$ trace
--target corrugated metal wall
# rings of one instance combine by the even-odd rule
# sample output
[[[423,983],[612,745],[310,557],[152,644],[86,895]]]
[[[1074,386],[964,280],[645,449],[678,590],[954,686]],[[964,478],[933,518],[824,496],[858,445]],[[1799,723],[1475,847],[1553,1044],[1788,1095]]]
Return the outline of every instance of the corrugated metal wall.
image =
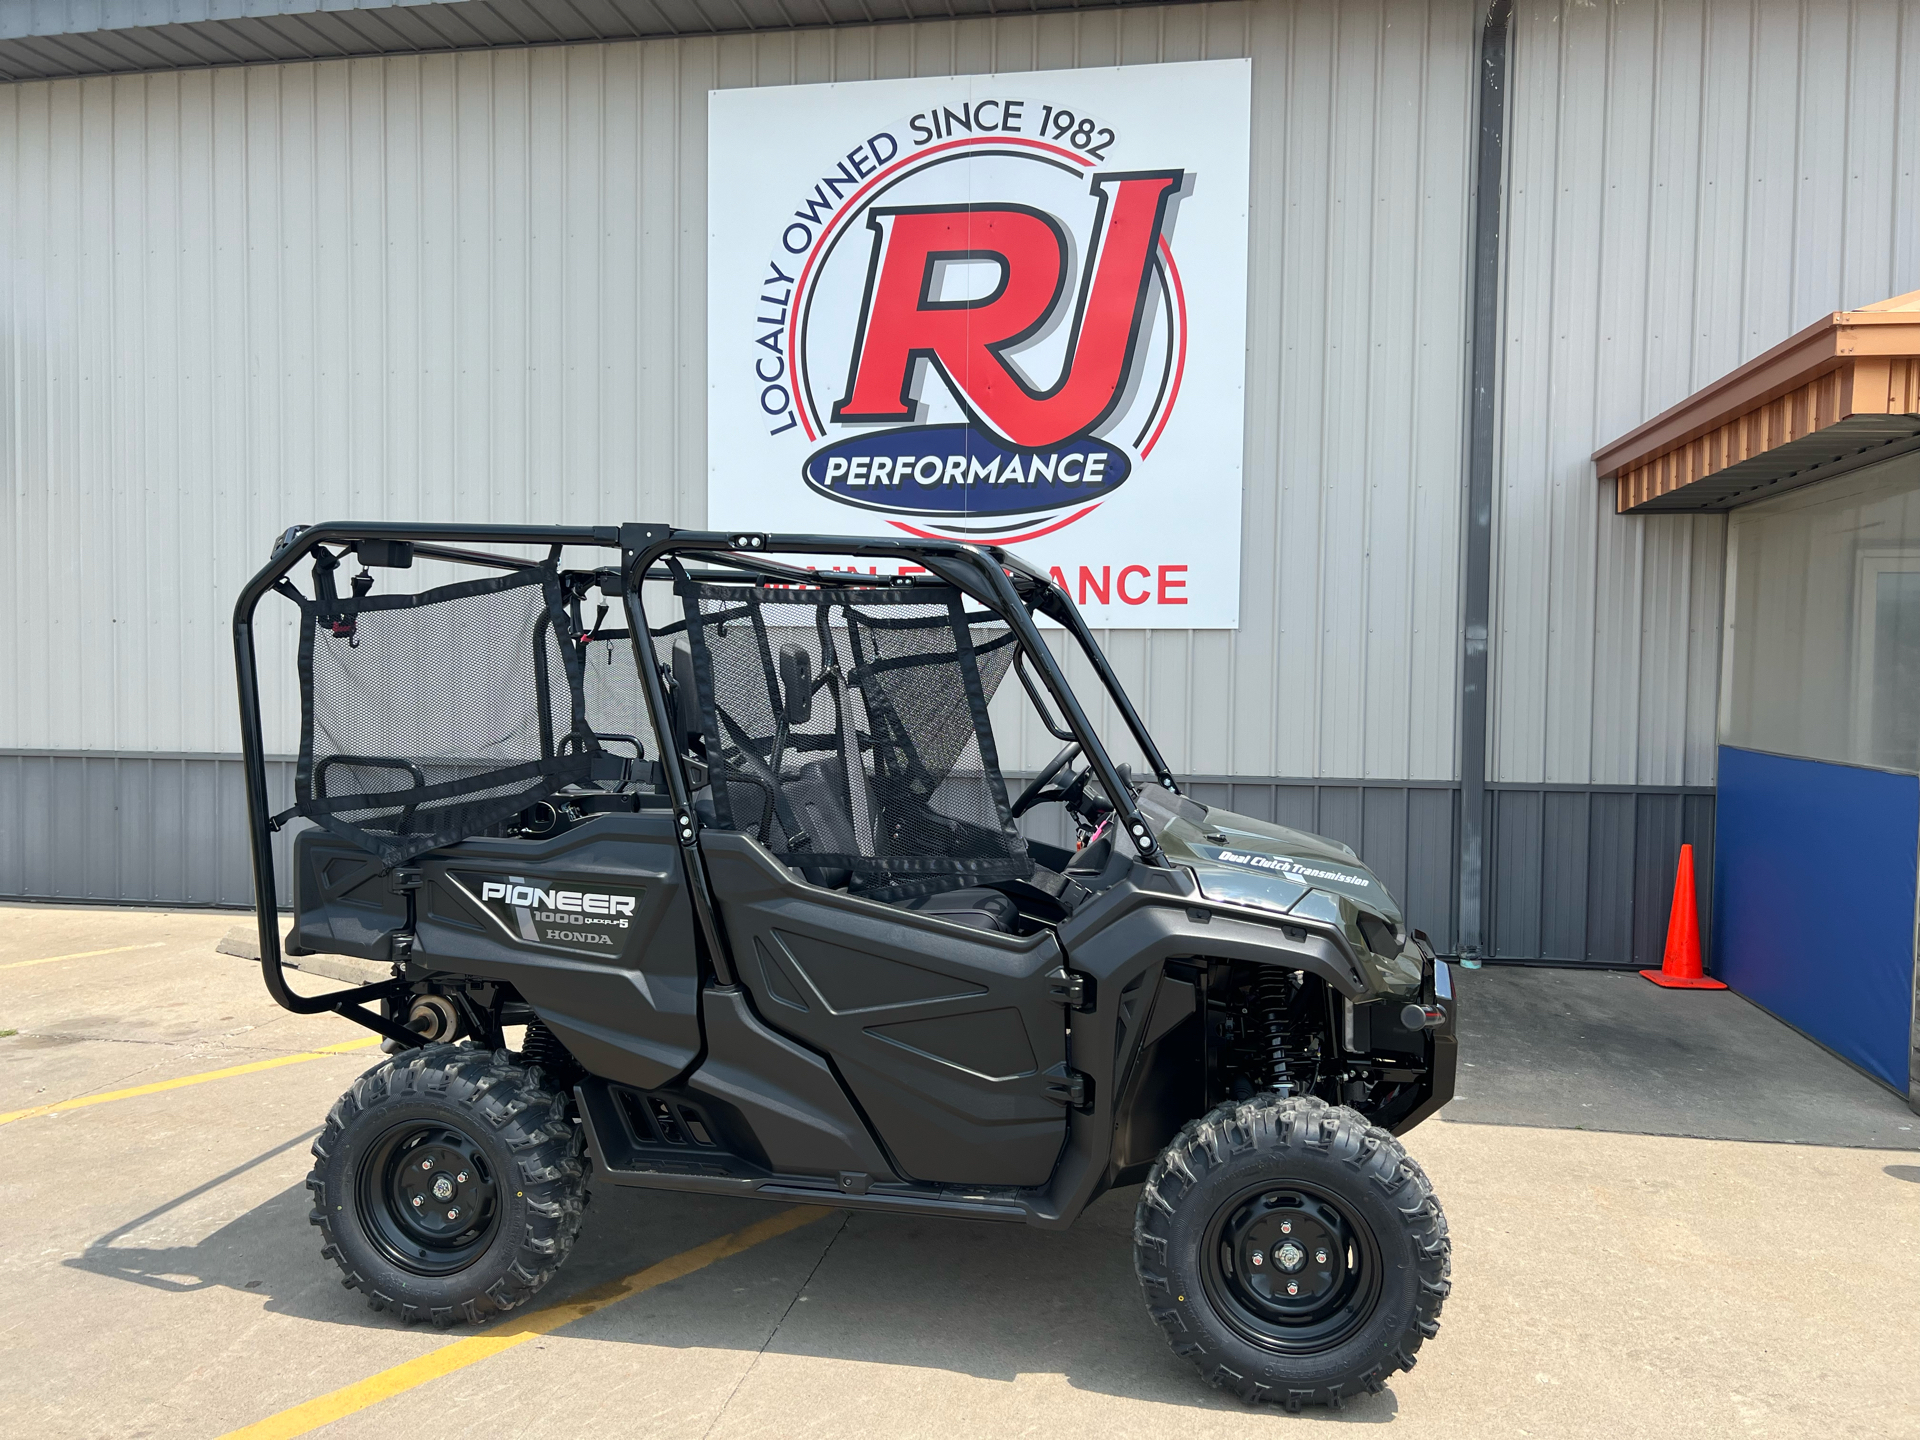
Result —
[[[231,901],[245,877],[183,879],[144,852],[173,846],[216,857],[233,825],[166,787],[232,796],[187,760],[236,749],[226,632],[228,601],[284,523],[342,515],[582,522],[704,516],[704,92],[716,86],[1252,55],[1256,61],[1243,622],[1239,633],[1115,632],[1105,638],[1173,761],[1240,807],[1332,830],[1401,882],[1420,924],[1451,930],[1466,250],[1478,6],[1469,0],[1241,3],[0,86],[0,466],[6,474],[0,668],[0,813],[22,817],[0,852],[0,892]],[[1678,838],[1705,834],[1717,661],[1721,540],[1718,520],[1615,518],[1587,452],[1823,311],[1917,286],[1920,2],[1549,5],[1520,0],[1509,123],[1492,826],[1495,954],[1625,961],[1658,925]],[[270,746],[292,748],[290,688],[270,718]],[[1031,733],[1009,748],[1010,767],[1032,766],[1053,744]]]
[[[244,768],[237,757],[196,754],[0,754],[0,895],[180,905],[250,906],[253,883],[247,833]],[[267,768],[275,808],[292,802],[293,763],[279,760]],[[285,831],[274,839],[276,874],[285,900],[293,831]]]
[[[1516,13],[1510,104],[1502,411],[1490,776],[1504,781],[1705,786],[1712,783],[1725,527],[1720,516],[1619,517],[1588,463],[1590,452],[1827,313],[1920,288],[1920,10],[1915,0],[1680,0],[1522,4]]]
[[[1177,767],[1212,773],[1450,778],[1453,768],[1455,578],[1466,210],[1477,12],[1466,0],[1263,2],[149,75],[0,86],[0,367],[0,465],[8,470],[4,589],[14,622],[0,629],[0,747],[46,751],[205,752],[237,750],[225,625],[230,600],[284,524],[340,516],[602,523],[634,518],[704,521],[706,94],[709,87],[1252,55],[1256,57],[1244,617],[1238,634],[1115,632],[1109,648]],[[269,748],[292,749],[291,684],[268,717]],[[290,677],[288,628],[262,663]],[[780,183],[777,137],[769,137],[768,183]]]

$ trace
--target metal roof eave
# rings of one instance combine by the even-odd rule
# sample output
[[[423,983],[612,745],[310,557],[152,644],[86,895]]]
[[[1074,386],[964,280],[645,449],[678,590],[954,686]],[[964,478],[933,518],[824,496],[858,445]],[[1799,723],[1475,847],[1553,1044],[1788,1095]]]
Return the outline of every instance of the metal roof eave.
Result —
[[[203,68],[538,46],[801,30],[1045,13],[1136,8],[1194,0],[0,0],[0,81],[20,81]]]

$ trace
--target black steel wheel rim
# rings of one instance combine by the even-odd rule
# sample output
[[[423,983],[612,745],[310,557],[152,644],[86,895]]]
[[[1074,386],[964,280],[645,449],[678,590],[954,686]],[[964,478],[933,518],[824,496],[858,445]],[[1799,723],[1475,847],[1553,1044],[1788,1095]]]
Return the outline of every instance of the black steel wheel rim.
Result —
[[[1215,1310],[1245,1340],[1264,1349],[1287,1355],[1317,1355],[1341,1345],[1361,1329],[1377,1309],[1384,1279],[1380,1248],[1372,1229],[1350,1204],[1324,1189],[1293,1181],[1260,1183],[1242,1189],[1216,1209],[1202,1246],[1202,1280]]]
[[[459,1127],[439,1121],[413,1120],[391,1127],[375,1141],[359,1174],[359,1208],[370,1239],[383,1256],[402,1269],[423,1276],[446,1275],[468,1266],[488,1248],[498,1223],[499,1193],[493,1170],[479,1144]]]

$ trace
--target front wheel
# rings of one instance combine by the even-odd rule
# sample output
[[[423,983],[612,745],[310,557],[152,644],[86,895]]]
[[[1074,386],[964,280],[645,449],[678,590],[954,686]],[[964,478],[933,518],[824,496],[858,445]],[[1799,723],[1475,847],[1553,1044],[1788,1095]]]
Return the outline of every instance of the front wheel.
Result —
[[[507,1051],[488,1052],[467,1044],[435,1044],[409,1050],[368,1071],[336,1102],[313,1149],[315,1164],[307,1182],[315,1204],[309,1219],[323,1232],[323,1254],[341,1267],[346,1285],[364,1292],[372,1307],[445,1326],[461,1320],[479,1323],[526,1301],[545,1284],[571,1249],[582,1221],[587,1170],[581,1139],[561,1093],[549,1087],[541,1070],[515,1063]]]
[[[1450,1247],[1444,1215],[1423,1172],[1392,1136],[1350,1109],[1314,1099],[1269,1096],[1224,1104],[1184,1128],[1154,1164],[1135,1212],[1135,1259],[1150,1311],[1174,1347],[1212,1383],[1251,1401],[1275,1401],[1293,1410],[1382,1389],[1387,1376],[1412,1366],[1421,1343],[1435,1334],[1441,1305],[1450,1288]]]

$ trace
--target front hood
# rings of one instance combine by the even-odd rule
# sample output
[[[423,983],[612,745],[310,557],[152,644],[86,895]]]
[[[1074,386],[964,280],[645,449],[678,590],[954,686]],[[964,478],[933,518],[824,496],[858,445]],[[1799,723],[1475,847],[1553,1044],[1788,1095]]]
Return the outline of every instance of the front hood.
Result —
[[[1316,920],[1340,928],[1378,988],[1401,994],[1420,989],[1424,958],[1407,932],[1400,908],[1382,883],[1347,847],[1335,841],[1159,792],[1151,786],[1143,788],[1139,800],[1169,860],[1192,868],[1202,892],[1211,900]]]

